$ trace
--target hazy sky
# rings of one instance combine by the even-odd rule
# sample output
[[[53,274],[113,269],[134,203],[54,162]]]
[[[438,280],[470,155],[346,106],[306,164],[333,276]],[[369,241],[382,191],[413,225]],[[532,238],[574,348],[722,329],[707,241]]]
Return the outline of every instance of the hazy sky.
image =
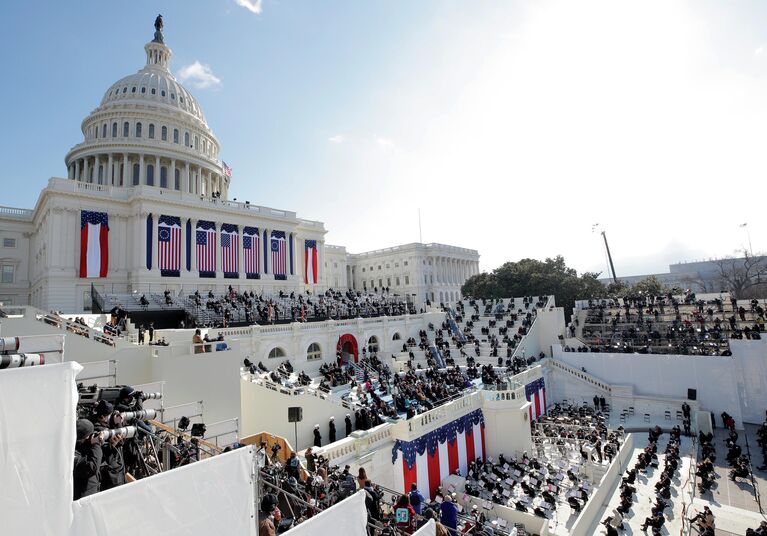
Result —
[[[2,56],[0,159],[3,163],[3,205],[31,207],[50,176],[67,176],[63,159],[69,148],[82,140],[80,124],[114,81],[141,68],[157,11],[164,15],[166,43],[173,49],[172,70],[197,97],[223,147],[220,156],[235,169],[230,197],[299,212],[300,217],[325,221],[328,241],[357,252],[418,240],[418,208],[422,214],[423,240],[479,249],[484,271],[518,258],[561,255],[578,270],[607,270],[599,235],[590,230],[597,221],[606,229],[619,276],[666,270],[668,263],[730,254],[748,242],[742,223],[748,222],[754,252],[767,250],[767,185],[767,2],[643,1],[449,1],[187,0],[142,2],[3,2],[0,8],[0,48]]]

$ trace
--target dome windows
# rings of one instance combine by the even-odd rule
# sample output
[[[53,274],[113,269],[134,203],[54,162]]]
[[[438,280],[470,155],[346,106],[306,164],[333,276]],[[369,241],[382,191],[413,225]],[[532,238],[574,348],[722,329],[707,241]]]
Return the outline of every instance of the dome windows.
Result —
[[[149,163],[146,167],[146,184],[152,186],[154,185],[154,173],[155,169],[154,165],[150,164]]]
[[[133,86],[131,91],[132,93],[136,93],[136,89],[138,89],[134,86]]]
[[[129,122],[125,121],[123,125],[123,137],[126,137],[126,139],[129,135],[129,126],[130,128]]]
[[[129,88],[125,87],[123,89],[123,94],[127,93],[127,89]]]
[[[142,87],[141,89],[141,93],[144,94],[146,93],[146,87]]]
[[[107,136],[107,125],[105,122],[102,127],[102,138],[106,138]]]
[[[156,90],[155,88],[151,88],[151,94],[154,95],[156,94]]]
[[[117,137],[117,123],[115,122],[113,122],[112,127],[112,136],[113,138]]]
[[[150,124],[149,123],[148,134],[149,139],[154,139],[155,135],[155,128],[154,124]]]
[[[179,143],[179,131],[178,129],[174,129],[173,134],[173,141],[176,145],[177,144]]]
[[[167,141],[167,128],[166,126],[162,126],[161,131],[161,140],[163,141]]]
[[[184,101],[184,97],[183,96],[179,96],[179,100],[181,104],[182,103],[183,105]]]
[[[186,147],[190,147],[190,140],[189,133],[187,132],[185,132],[184,141],[185,139],[184,144]]]
[[[171,93],[171,99],[174,100],[175,100],[175,93]]]
[[[165,90],[161,90],[161,96],[164,97],[166,96],[166,92]]]
[[[142,136],[142,123],[138,122],[137,122],[135,126],[135,137],[137,138],[141,138]]]

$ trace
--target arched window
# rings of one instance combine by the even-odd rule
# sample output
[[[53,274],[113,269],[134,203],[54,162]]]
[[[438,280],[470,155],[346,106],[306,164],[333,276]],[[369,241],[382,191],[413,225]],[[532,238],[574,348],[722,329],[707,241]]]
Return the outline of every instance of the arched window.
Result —
[[[393,334],[392,340],[395,341],[400,340],[401,338],[400,334],[398,332]]]
[[[166,92],[165,90],[161,90],[161,96],[164,97],[166,96]]]
[[[307,352],[307,360],[314,360],[321,359],[321,349],[318,343],[313,343],[308,346]]]
[[[124,122],[123,127],[123,137],[128,137],[129,135],[129,122]]]
[[[135,137],[139,138],[142,137],[142,123],[138,122],[137,122],[135,126]]]
[[[167,141],[167,128],[166,126],[162,126],[161,131],[161,140],[163,141]]]
[[[152,186],[154,185],[154,165],[150,164],[148,166],[147,164],[146,177],[146,184]]]
[[[134,186],[139,185],[140,175],[140,165],[136,162],[133,166],[133,170],[132,183]]]
[[[115,121],[112,125],[112,136],[113,138],[117,137],[117,124]]]
[[[141,89],[141,93],[144,94],[146,93],[146,87],[142,87]]]
[[[168,168],[164,166],[163,165],[160,169],[160,187],[164,188],[168,188],[167,173]]]
[[[173,142],[177,144],[179,143],[179,133],[178,129],[174,129],[173,134]]]
[[[89,130],[92,134],[92,138],[93,137],[97,139],[99,130],[97,124],[94,128],[93,124],[90,128],[89,126]]]
[[[149,140],[150,139],[154,139],[155,133],[155,128],[154,124],[149,124],[148,133]]]
[[[376,336],[371,336],[368,341],[368,352],[372,354],[373,353],[377,353],[379,349],[379,344],[378,340]]]
[[[107,136],[107,125],[105,122],[102,127],[102,138],[106,138]]]
[[[187,147],[191,146],[190,145],[189,137],[189,133],[187,131],[185,134],[185,138],[184,145]]]
[[[194,148],[197,150],[199,150],[199,138],[200,137],[196,136],[194,138]]]
[[[103,165],[99,165],[98,170],[98,184],[103,184],[104,178],[104,167]]]
[[[136,89],[138,89],[134,86],[133,88],[132,86],[132,93],[136,93]]]
[[[156,94],[156,88],[151,88],[151,94],[154,95]]]
[[[179,190],[181,189],[180,182],[180,170],[175,168],[175,172],[174,185],[175,190]]]
[[[269,352],[268,357],[269,359],[276,358],[281,358],[286,356],[286,354],[285,350],[279,347],[275,347]]]

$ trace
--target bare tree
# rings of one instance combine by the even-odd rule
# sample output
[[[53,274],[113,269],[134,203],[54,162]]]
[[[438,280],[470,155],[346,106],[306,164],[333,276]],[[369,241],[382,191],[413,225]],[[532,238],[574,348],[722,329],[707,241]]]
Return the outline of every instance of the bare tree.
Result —
[[[767,255],[751,255],[748,250],[743,250],[743,257],[727,257],[716,261],[718,276],[724,290],[728,290],[738,299],[754,298],[759,292],[763,292],[767,283]]]

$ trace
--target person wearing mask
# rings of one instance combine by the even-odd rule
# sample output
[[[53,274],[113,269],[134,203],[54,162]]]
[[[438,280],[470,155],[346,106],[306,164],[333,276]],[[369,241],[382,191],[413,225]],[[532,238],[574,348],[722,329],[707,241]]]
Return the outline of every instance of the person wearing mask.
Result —
[[[126,480],[122,444],[123,437],[118,434],[113,436],[102,445],[101,487],[102,491],[125,484]],[[104,400],[100,400],[95,411],[94,430],[100,432],[121,427],[123,423],[121,414],[113,409],[112,405]]]
[[[346,437],[350,436],[352,432],[353,428],[352,427],[352,423],[350,414],[346,414],[345,419]]]
[[[329,434],[328,432],[329,443],[334,443],[336,440],[336,433],[335,420],[334,416],[331,416],[329,420]]]
[[[317,423],[314,427],[314,433],[313,431],[314,439],[314,443],[313,443],[315,447],[321,447],[322,445],[322,440],[318,424]]]
[[[101,474],[100,469],[103,455],[102,446],[102,440],[100,434],[96,433],[92,422],[86,419],[78,419],[76,426],[76,442],[74,454],[73,487],[73,496],[74,500],[97,493],[100,489]]]
[[[276,530],[279,525],[281,514],[279,511],[277,497],[271,494],[266,494],[261,502],[259,517],[259,536],[276,536]]]

